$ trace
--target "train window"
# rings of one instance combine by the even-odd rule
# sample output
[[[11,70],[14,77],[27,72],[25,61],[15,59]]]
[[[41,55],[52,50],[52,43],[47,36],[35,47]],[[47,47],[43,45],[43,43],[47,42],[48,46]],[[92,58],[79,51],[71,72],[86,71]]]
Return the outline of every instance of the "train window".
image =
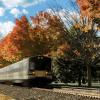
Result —
[[[30,69],[31,69],[34,70],[32,69],[39,70],[50,70],[51,68],[51,59],[50,58],[38,56],[39,57],[34,57],[30,59]],[[33,66],[34,66],[34,67],[33,68]]]
[[[29,68],[30,70],[34,70],[35,68],[35,63],[34,62],[30,62],[30,67]]]

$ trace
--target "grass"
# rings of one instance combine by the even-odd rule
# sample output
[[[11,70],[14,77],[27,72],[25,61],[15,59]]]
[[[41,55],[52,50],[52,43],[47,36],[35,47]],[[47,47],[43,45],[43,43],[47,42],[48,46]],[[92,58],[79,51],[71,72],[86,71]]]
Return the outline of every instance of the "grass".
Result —
[[[81,84],[83,85],[79,87],[78,84],[79,83],[54,83],[49,85],[52,87],[59,88],[61,88],[74,87],[80,88],[85,87],[83,88],[88,88],[87,82],[86,84]],[[100,88],[100,82],[98,83],[92,83],[92,87],[90,88]]]

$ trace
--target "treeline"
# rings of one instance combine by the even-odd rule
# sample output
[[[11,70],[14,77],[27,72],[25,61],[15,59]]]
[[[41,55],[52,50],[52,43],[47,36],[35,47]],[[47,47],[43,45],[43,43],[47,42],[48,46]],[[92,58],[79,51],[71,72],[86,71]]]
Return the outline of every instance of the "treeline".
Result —
[[[63,34],[64,30],[62,30],[63,25],[60,24],[62,24],[57,17],[57,16],[49,14],[50,13],[44,12],[40,12],[39,14],[34,17],[32,15],[31,18],[32,23],[30,23],[26,17],[27,16],[23,16],[19,19],[16,19],[15,23],[15,27],[13,29],[0,43],[0,66],[2,67],[7,65],[18,61],[26,57],[38,55],[45,55],[49,54],[50,55],[57,51],[58,47],[63,44],[64,44]]]

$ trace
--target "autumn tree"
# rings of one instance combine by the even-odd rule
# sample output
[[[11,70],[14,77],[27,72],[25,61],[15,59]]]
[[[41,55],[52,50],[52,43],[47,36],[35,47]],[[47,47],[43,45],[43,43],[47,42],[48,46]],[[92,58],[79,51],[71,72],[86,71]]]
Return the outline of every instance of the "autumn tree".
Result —
[[[88,16],[90,18],[95,18],[93,17],[97,18],[100,18],[100,1],[98,0],[76,0],[80,8],[81,14],[85,16]]]
[[[97,27],[100,32],[100,1],[98,0],[83,0],[85,1],[81,0],[76,0],[78,5],[79,5],[81,16],[87,17],[86,16],[90,19],[94,21],[93,22],[97,24],[98,27]]]
[[[49,54],[53,51],[57,51],[58,46],[62,45],[64,42],[63,38],[61,37],[65,36],[63,34],[64,30],[62,30],[63,25],[61,25],[59,18],[55,15],[50,14],[47,12],[41,12],[35,17],[31,17],[34,27],[33,31],[35,32],[31,32],[30,37],[32,38],[33,42],[38,40],[38,42],[40,44],[36,44],[36,47],[33,48],[39,47],[40,48],[36,51],[38,52],[38,51],[42,53],[40,54],[43,54],[43,52],[41,52],[41,48],[44,52],[45,51],[44,54]],[[33,38],[35,37],[33,36],[37,36],[37,38]],[[36,40],[34,39],[38,39]],[[43,50],[44,48],[45,50]]]
[[[64,35],[59,34],[62,32],[61,29],[61,25],[59,26],[60,23],[59,22],[58,18],[54,15],[52,15],[46,12],[40,12],[37,16],[33,17],[31,17],[31,19],[33,23],[29,23],[28,19],[24,16],[23,15],[20,19],[16,19],[15,23],[15,27],[13,28],[12,32],[9,33],[0,43],[0,51],[1,55],[5,61],[12,63],[13,63],[22,59],[26,57],[40,55],[52,54],[50,53],[54,50],[55,52],[57,49],[57,45],[61,45],[63,42],[62,38],[61,41],[57,41]]]
[[[95,25],[95,28],[93,29],[98,30],[99,33],[100,31],[100,6],[99,8],[100,4],[100,1],[98,0],[87,0],[81,1],[83,0],[77,0],[78,5],[79,5],[82,16],[84,17],[88,16],[89,19],[91,19],[91,21],[94,25],[93,26]],[[100,52],[100,49],[99,52],[98,56],[94,58],[96,59],[94,60],[98,60],[96,58],[99,58],[100,58],[100,54],[99,56]],[[100,48],[100,44],[99,44],[97,45],[95,46],[99,48]],[[97,40],[100,42],[100,40],[99,35]],[[96,51],[95,50],[95,52],[96,52]],[[94,62],[95,62],[95,61],[94,61]]]
[[[28,30],[29,32],[29,27],[30,27],[29,23],[26,17],[24,16],[22,16],[22,18],[20,20],[16,19],[15,26],[11,33],[10,33],[1,41],[1,45],[0,46],[1,46],[1,50],[0,51],[3,58],[4,59],[7,61],[12,62],[13,62],[17,61],[21,59],[26,56],[28,56],[30,52],[29,49],[26,48],[29,48],[31,43],[30,42],[29,36],[27,35],[29,35]],[[24,55],[25,53],[25,56]]]
[[[74,58],[77,63],[80,59],[83,62],[87,69],[87,78],[89,88],[91,85],[91,79],[92,81],[91,72],[91,66],[93,65],[94,61],[97,57],[100,57],[100,39],[97,35],[97,34],[99,30],[99,25],[100,25],[99,23],[95,23],[94,19],[95,19],[96,18],[92,17],[93,19],[89,18],[88,16],[84,16],[78,13],[77,15],[77,13],[72,15],[68,10],[66,10],[62,13],[65,13],[64,18],[66,19],[64,22],[60,16],[59,14],[59,16],[62,22],[62,25],[65,24],[62,28],[65,28],[62,30],[65,30],[64,34],[65,36],[64,38],[66,42],[70,47],[69,46],[69,50],[66,50],[64,56],[65,59],[69,59],[73,60]]]
[[[91,20],[90,20],[86,17],[87,18],[83,17],[81,18],[72,18],[72,21],[71,19],[70,23],[73,22],[72,27],[69,28],[71,29],[65,28],[66,30],[65,37],[66,35],[66,41],[70,46],[70,50],[65,54],[67,54],[66,57],[71,57],[73,59],[81,59],[84,63],[87,69],[87,74],[88,86],[91,86],[91,67],[93,63],[93,62],[100,53],[100,38],[97,37],[97,34],[98,30],[95,25],[97,25]]]

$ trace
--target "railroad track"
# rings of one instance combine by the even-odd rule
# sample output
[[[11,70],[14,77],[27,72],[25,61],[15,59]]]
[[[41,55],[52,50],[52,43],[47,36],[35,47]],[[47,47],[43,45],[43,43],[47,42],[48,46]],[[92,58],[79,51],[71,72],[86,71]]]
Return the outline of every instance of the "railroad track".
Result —
[[[84,94],[82,94],[82,88],[81,90],[77,89],[76,90],[72,88],[54,89],[56,88],[52,89],[38,88],[34,87],[30,88],[27,87],[13,86],[8,85],[0,84],[0,93],[3,94],[7,95],[15,99],[16,100],[57,100],[55,99],[60,100],[100,100],[99,96],[87,95],[86,96],[85,91],[84,89]],[[93,93],[97,94],[96,93],[95,91],[93,92],[91,93]],[[87,91],[86,93],[90,92],[86,90]],[[78,94],[79,92],[80,94],[80,95]],[[100,92],[99,90],[98,93]]]
[[[83,96],[91,98],[98,98],[100,100],[100,89],[96,90],[90,90],[84,89],[80,88],[82,89],[72,88],[63,88],[61,89],[54,89],[54,92],[64,93],[69,94],[80,96]]]

